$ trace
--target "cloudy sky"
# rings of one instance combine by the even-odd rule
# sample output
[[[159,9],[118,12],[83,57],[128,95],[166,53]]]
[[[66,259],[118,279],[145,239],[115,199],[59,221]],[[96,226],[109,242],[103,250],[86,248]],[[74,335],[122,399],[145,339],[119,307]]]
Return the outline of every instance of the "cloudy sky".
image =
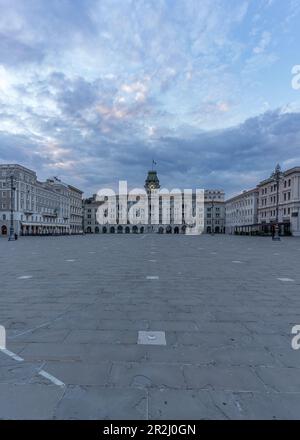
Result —
[[[284,168],[300,165],[300,91],[292,87],[292,67],[300,64],[300,0],[14,0],[0,0],[0,163],[19,163],[36,170],[40,179],[55,175],[84,189],[87,196],[104,186],[114,186],[119,179],[127,179],[130,186],[141,186],[154,158],[156,162],[161,183],[168,187],[224,188],[229,195],[253,186],[261,179],[268,176],[278,161]]]

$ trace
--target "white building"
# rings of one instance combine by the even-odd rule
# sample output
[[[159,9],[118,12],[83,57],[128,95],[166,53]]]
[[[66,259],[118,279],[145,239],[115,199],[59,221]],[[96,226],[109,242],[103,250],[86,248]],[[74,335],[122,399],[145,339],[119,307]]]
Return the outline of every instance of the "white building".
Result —
[[[71,192],[68,186],[56,178],[49,179],[45,182],[41,182],[37,180],[37,176],[35,172],[22,166],[15,164],[0,165],[0,235],[6,235],[9,233],[11,209],[11,202],[13,202],[14,231],[19,235],[44,235],[67,234],[71,233],[70,224]],[[10,176],[13,176],[13,190],[11,193],[11,185]]]
[[[226,233],[232,234],[241,233],[245,233],[247,234],[252,233],[256,230],[258,230],[258,218],[257,214],[258,196],[258,190],[259,189],[255,188],[244,192],[226,201],[225,205],[226,213]]]
[[[100,227],[98,224],[97,219],[96,217],[98,208],[100,204],[100,203],[96,201],[96,194],[93,195],[93,196],[83,201],[83,224],[84,232],[87,233],[100,233]]]
[[[97,201],[96,195],[84,201],[84,229],[85,233],[138,233],[183,234],[188,233],[189,218],[198,216],[202,217],[203,232],[209,232],[221,233],[225,232],[225,218],[224,191],[205,190],[202,206],[203,206],[202,213],[195,191],[191,196],[191,204],[187,203],[183,196],[183,192],[177,192],[170,194],[168,191],[164,192],[160,187],[160,183],[156,171],[153,170],[148,172],[144,187],[148,198],[148,205],[141,206],[137,206],[134,218],[138,220],[133,224],[129,221],[128,216],[129,211],[134,209],[135,202],[128,202],[127,197],[123,198],[117,194],[112,204],[108,204],[104,212],[104,216],[103,221],[99,224],[97,220],[97,211],[103,202]],[[157,196],[158,202],[157,206],[151,203],[151,197]]]
[[[291,234],[295,236],[300,236],[300,167],[295,167],[282,173],[282,177],[279,186],[279,226],[281,234]],[[258,222],[260,223],[262,231],[266,233],[270,233],[276,222],[277,185],[273,178],[271,177],[263,181],[257,187],[259,192],[258,213]]]
[[[83,234],[83,192],[77,188],[71,185],[68,185],[70,198],[70,234]]]
[[[205,216],[205,233],[225,233],[225,195],[224,191],[220,190],[205,190],[204,194]]]

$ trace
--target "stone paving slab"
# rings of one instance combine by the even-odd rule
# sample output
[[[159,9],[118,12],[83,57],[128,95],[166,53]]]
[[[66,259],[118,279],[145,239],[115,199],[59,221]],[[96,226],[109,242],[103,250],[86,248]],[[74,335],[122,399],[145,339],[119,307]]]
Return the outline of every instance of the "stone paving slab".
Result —
[[[132,330],[131,331],[125,330],[72,330],[63,342],[67,344],[78,343],[103,344],[136,344],[137,335],[136,331]]]
[[[264,383],[257,374],[255,370],[249,367],[232,366],[228,367],[218,366],[200,366],[188,365],[183,368],[185,378],[186,380],[187,388],[192,389],[203,389],[225,391],[247,392],[252,391],[250,392],[267,391]]]
[[[156,420],[207,420],[214,419],[223,420],[228,418],[213,400],[209,392],[205,391],[177,390],[151,390],[149,393],[149,420]]]
[[[250,334],[246,334],[233,332],[228,334],[223,332],[217,333],[210,333],[208,338],[207,333],[198,331],[199,332],[177,332],[176,335],[178,345],[191,345],[203,348],[211,349],[212,348],[221,348],[225,346],[245,346],[254,345],[256,339]]]
[[[69,387],[56,409],[55,414],[55,419],[75,419],[96,420],[100,419],[111,420],[115,419],[126,420],[138,420],[147,418],[147,396],[144,390],[130,389],[109,389],[98,387],[77,387]]]
[[[110,372],[109,380],[109,384],[113,386],[120,387],[149,388],[179,388],[186,388],[185,378],[183,372],[183,368],[179,365],[174,365],[146,362],[139,363],[114,363]]]
[[[14,361],[7,365],[0,365],[0,384],[25,384],[32,380],[32,378],[36,376],[38,371],[41,367],[31,363],[26,362],[18,363]]]
[[[221,420],[225,419],[240,420],[299,420],[300,393],[285,393],[235,392],[183,390],[151,390],[149,393],[149,419],[160,420],[170,420],[174,419],[187,420],[207,420],[216,419]]]
[[[107,386],[112,366],[112,363],[105,361],[92,364],[86,362],[78,361],[48,361],[44,366],[45,370],[56,377],[58,377],[67,385],[103,386]]]
[[[300,275],[299,271],[300,239],[287,238],[276,244],[268,238],[216,236],[129,236],[97,235],[81,237],[25,237],[13,243],[1,239],[0,266],[1,291],[0,300],[0,324],[6,327],[8,349],[22,357],[25,362],[17,362],[0,351],[0,418],[7,419],[159,419],[300,419],[300,352],[291,349],[291,328],[300,323]],[[139,331],[165,331],[167,346],[143,346],[137,344]],[[294,282],[284,283],[277,278],[291,278]],[[46,372],[46,376],[36,374],[42,369]],[[150,276],[159,276],[156,280],[146,279]],[[23,275],[32,277],[20,280]]]
[[[256,370],[257,376],[272,390],[276,392],[296,393],[300,393],[300,368],[270,367],[258,367]]]
[[[56,406],[65,393],[61,388],[54,386],[35,384],[23,384],[19,385],[13,384],[0,384],[0,419],[37,420],[52,419],[54,416],[54,411]]]
[[[245,392],[241,393],[219,392],[210,392],[213,401],[222,411],[225,418],[236,420],[299,420],[300,414],[300,393],[251,393]]]

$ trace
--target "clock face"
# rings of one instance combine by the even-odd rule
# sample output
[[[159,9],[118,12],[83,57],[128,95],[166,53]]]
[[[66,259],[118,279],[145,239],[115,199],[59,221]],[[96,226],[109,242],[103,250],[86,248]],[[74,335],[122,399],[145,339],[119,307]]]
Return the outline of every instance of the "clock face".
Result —
[[[154,190],[156,187],[154,183],[150,183],[152,184],[149,184],[149,188],[150,190]]]

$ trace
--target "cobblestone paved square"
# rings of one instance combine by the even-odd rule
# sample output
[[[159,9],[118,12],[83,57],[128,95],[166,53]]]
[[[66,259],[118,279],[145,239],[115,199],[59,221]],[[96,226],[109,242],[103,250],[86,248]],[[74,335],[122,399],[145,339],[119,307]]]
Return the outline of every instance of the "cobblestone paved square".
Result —
[[[287,238],[275,243],[269,238],[224,236],[115,235],[24,238],[13,243],[0,238],[0,325],[5,327],[7,335],[7,351],[0,350],[0,419],[266,419],[300,419],[300,351],[291,349],[292,327],[300,323],[300,239]],[[166,345],[138,345],[138,336],[141,331],[165,332]]]

